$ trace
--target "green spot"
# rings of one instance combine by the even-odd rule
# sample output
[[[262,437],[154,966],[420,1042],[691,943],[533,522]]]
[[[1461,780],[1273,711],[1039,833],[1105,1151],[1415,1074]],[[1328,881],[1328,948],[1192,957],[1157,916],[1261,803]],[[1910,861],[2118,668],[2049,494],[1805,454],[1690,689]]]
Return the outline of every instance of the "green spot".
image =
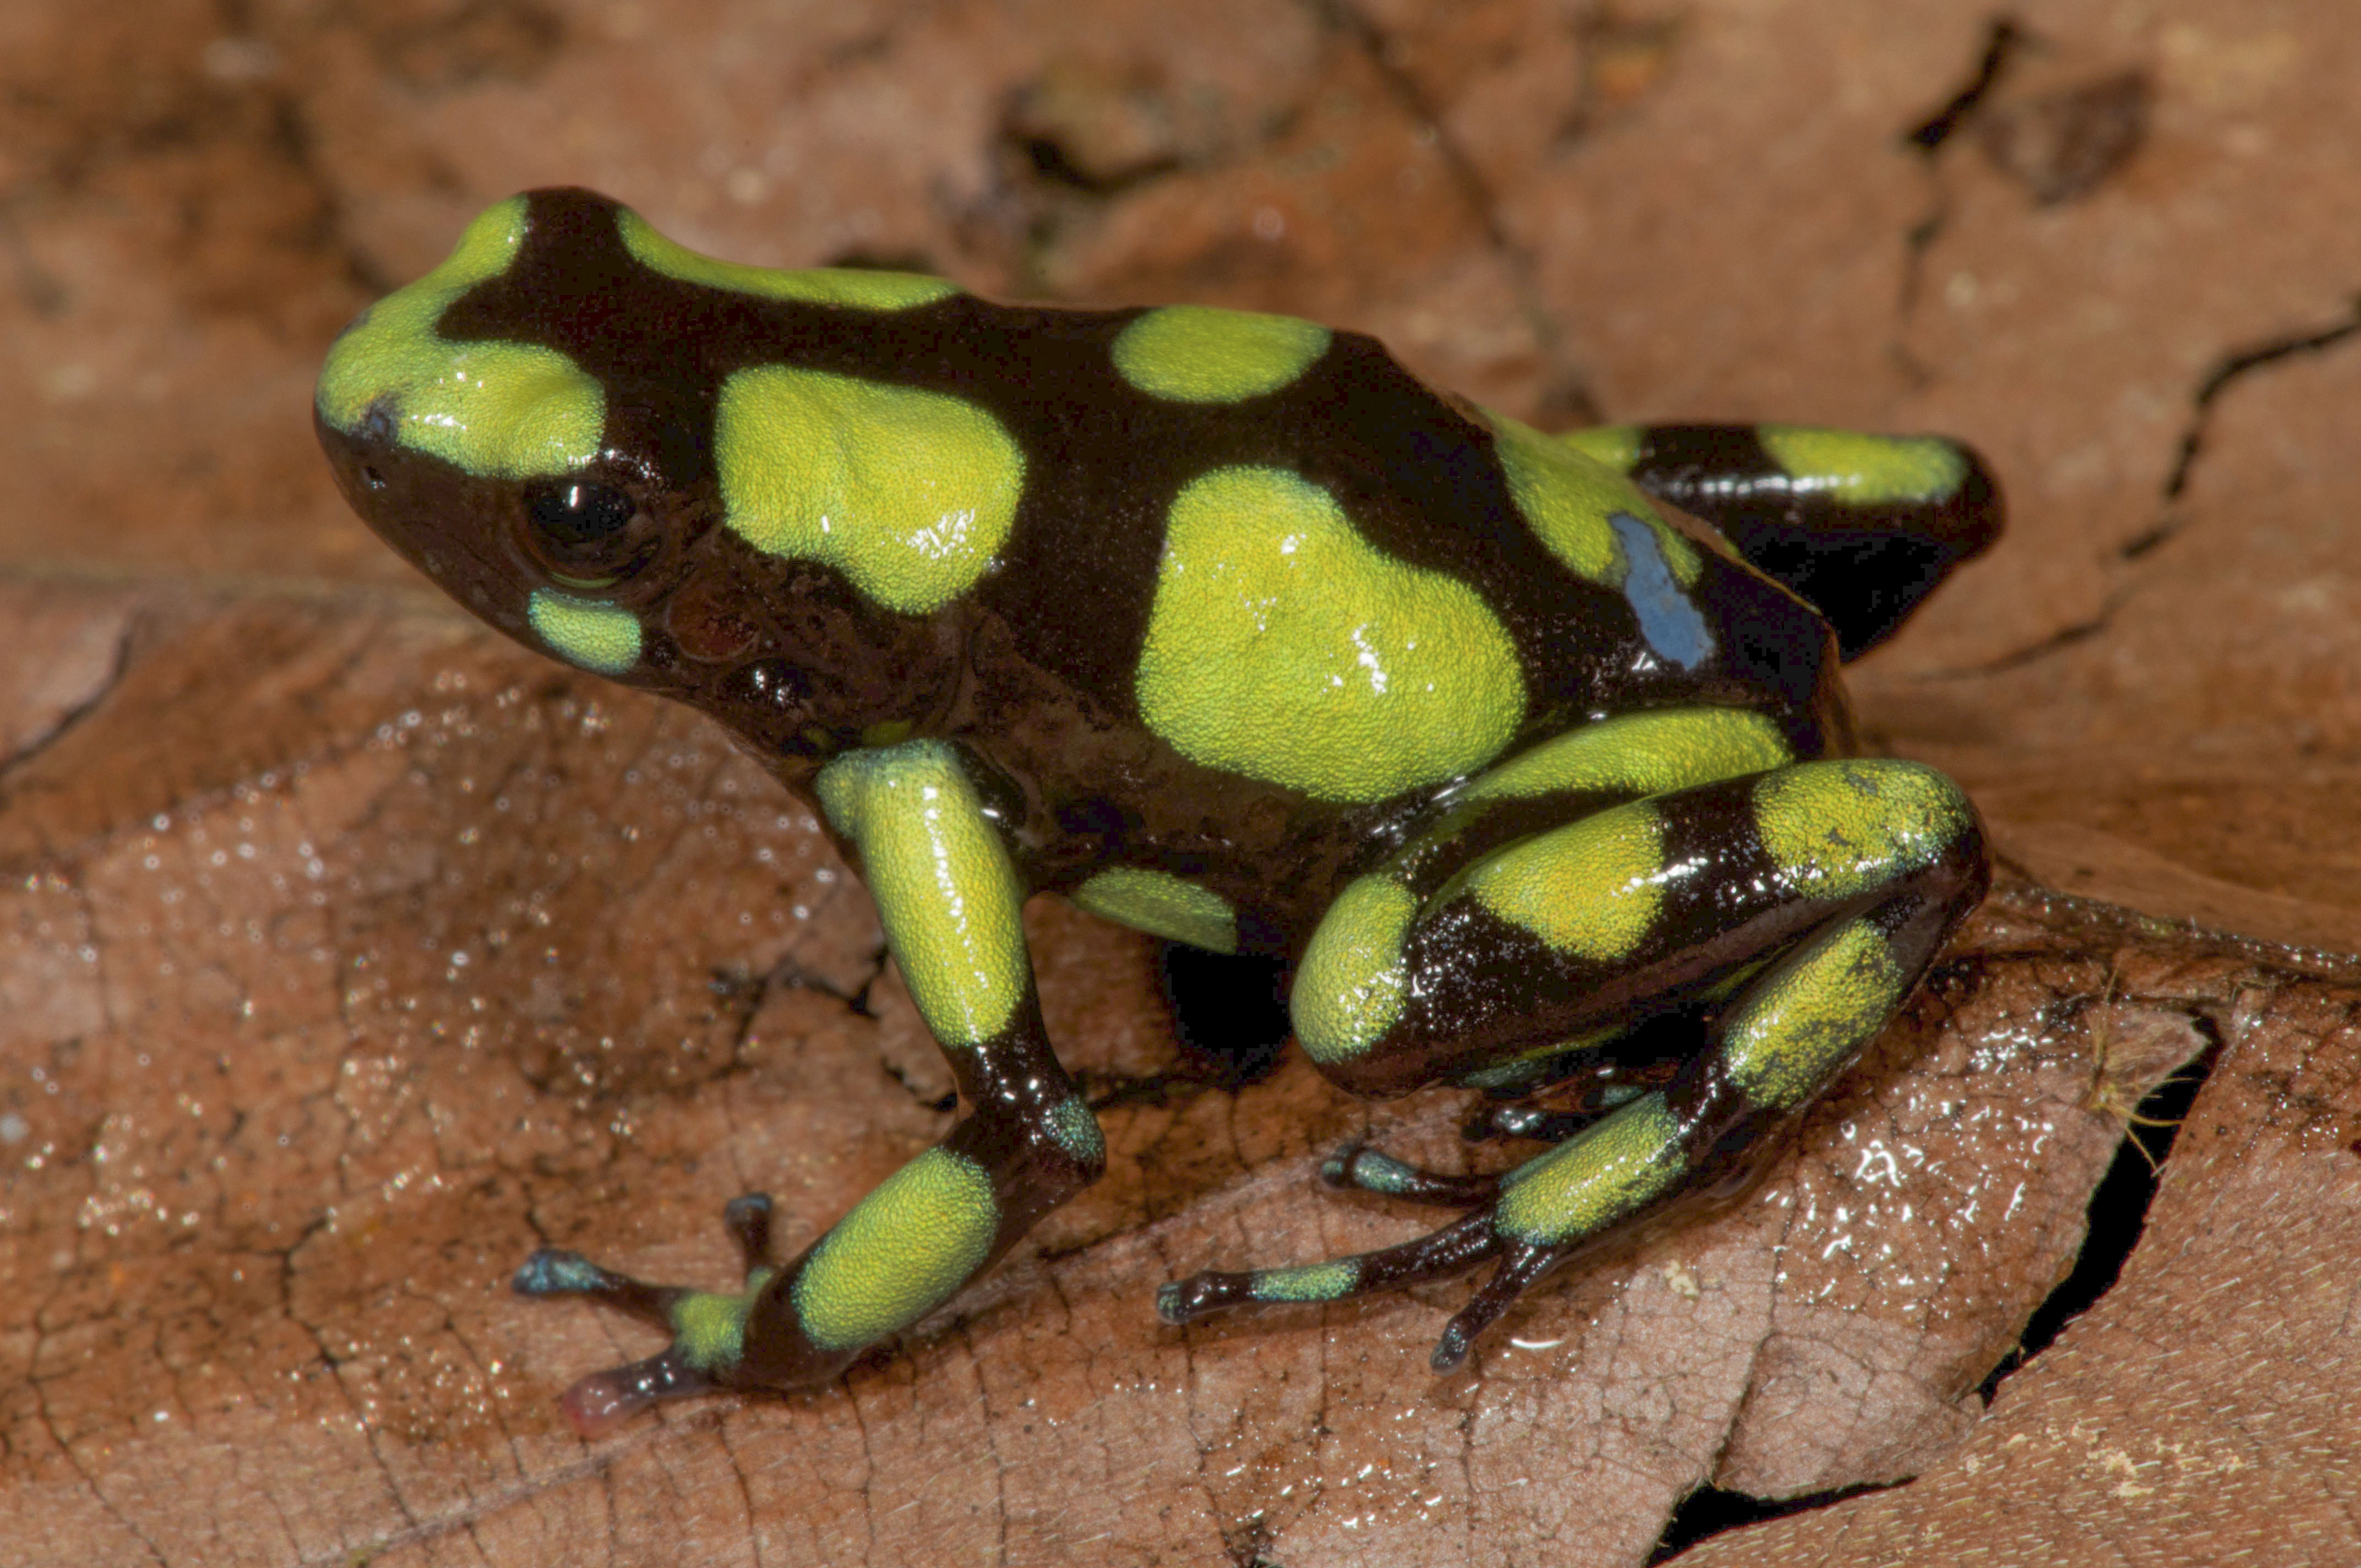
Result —
[[[448,305],[467,290],[505,270],[525,238],[525,203],[520,196],[489,208],[471,224],[450,256],[431,273],[374,304],[336,340],[324,367],[314,399],[324,422],[352,433],[374,406],[390,412],[398,442],[481,477],[511,478],[570,471],[596,455],[603,428],[605,405],[599,383],[555,349],[512,343],[445,341],[434,329]]]
[[[1775,725],[1764,715],[1739,710],[1696,708],[1629,715],[1585,726],[1519,754],[1477,779],[1459,798],[1468,802],[1532,797],[1559,793],[1600,792],[1644,796],[1762,772],[1788,763],[1793,755]]]
[[[1934,864],[1974,823],[1973,808],[1949,779],[1923,764],[1879,760],[1846,760],[1799,764],[1766,775],[1752,790],[1757,828],[1766,850],[1795,884],[1798,895],[1817,899],[1846,899],[1885,886],[1908,872]]]
[[[1087,1103],[1078,1096],[1060,1102],[1047,1113],[1049,1135],[1061,1149],[1085,1166],[1103,1165],[1106,1152],[1103,1131]]]
[[[1278,468],[1223,467],[1194,479],[1173,502],[1136,689],[1148,725],[1191,760],[1332,801],[1368,802],[1475,771],[1499,752],[1524,714],[1524,689],[1516,650],[1504,627],[1472,588],[1449,576],[1398,563],[1363,542],[1326,490]]]
[[[1360,1270],[1356,1262],[1348,1258],[1310,1265],[1255,1271],[1250,1277],[1249,1290],[1254,1300],[1269,1303],[1303,1303],[1333,1301],[1350,1295],[1358,1285]]]
[[[1905,979],[1883,935],[1863,921],[1851,921],[1836,929],[1773,972],[1744,998],[1724,1027],[1724,1052],[1731,1082],[1760,1105],[1786,1110],[1804,1103],[1883,1026],[1901,999]]]
[[[875,1188],[820,1240],[792,1287],[793,1302],[807,1337],[824,1350],[841,1351],[863,1346],[915,1322],[953,1295],[988,1259],[1000,1220],[990,1177],[977,1163],[939,1146],[918,1156]]]
[[[1661,1091],[1651,1091],[1519,1169],[1505,1183],[1494,1213],[1498,1232],[1527,1244],[1552,1245],[1596,1234],[1629,1215],[1677,1183],[1686,1171],[1680,1149],[1680,1129]]]
[[[1642,802],[1599,812],[1510,847],[1479,864],[1467,874],[1463,887],[1497,917],[1532,932],[1554,952],[1599,963],[1614,963],[1633,952],[1652,927],[1663,905],[1663,821],[1653,807]]]
[[[1010,433],[988,411],[959,398],[786,367],[769,366],[736,372],[723,384],[716,417],[715,447],[727,525],[756,548],[776,556],[819,561],[838,568],[878,605],[907,614],[926,614],[950,602],[976,581],[1008,536],[1025,477],[1024,458]]]
[[[1236,916],[1227,903],[1213,892],[1162,871],[1116,867],[1094,875],[1071,895],[1073,903],[1097,916],[1140,931],[1213,951],[1233,952],[1236,949]]]
[[[914,741],[891,750],[849,751],[821,769],[814,786],[830,823],[859,848],[867,882],[906,982],[930,1031],[945,1045],[976,1046],[1003,1031],[1027,989],[1029,970],[1020,917],[1022,896],[1004,844],[986,818],[949,747],[936,741]]]
[[[1940,502],[1954,494],[1967,475],[1966,460],[1954,444],[1937,437],[1885,437],[1848,431],[1804,426],[1768,424],[1757,427],[1758,439],[1773,461],[1806,490],[1827,494],[1843,502],[1859,505]]]
[[[545,589],[534,589],[528,602],[528,618],[535,630],[557,655],[580,667],[609,675],[619,675],[637,664],[642,647],[642,630],[636,615],[620,607]]]
[[[675,1332],[675,1345],[686,1364],[704,1370],[733,1365],[741,1354],[746,1321],[755,1299],[775,1270],[761,1269],[750,1275],[744,1291],[729,1293],[694,1292],[673,1303],[668,1315]]]
[[[624,209],[618,214],[618,228],[626,247],[634,258],[654,271],[682,281],[763,297],[880,313],[901,311],[960,293],[957,286],[942,279],[916,274],[857,269],[778,270],[723,261],[694,252],[661,235],[635,213]]]
[[[1421,1181],[1421,1173],[1414,1168],[1398,1159],[1377,1151],[1364,1148],[1358,1151],[1351,1162],[1350,1181],[1357,1189],[1385,1195],[1397,1195]],[[1331,1171],[1342,1172],[1342,1160],[1331,1160]],[[1333,1180],[1336,1179],[1332,1173],[1327,1179]]]
[[[1151,396],[1193,403],[1235,402],[1276,391],[1293,381],[1326,350],[1332,334],[1320,324],[1291,317],[1182,305],[1148,311],[1126,325],[1113,345],[1112,356],[1118,373],[1130,384]]]
[[[1402,945],[1418,908],[1411,891],[1382,876],[1363,876],[1349,883],[1323,916],[1309,943],[1290,994],[1290,1014],[1300,1042],[1315,1063],[1346,1059],[1366,1053],[1399,1017],[1406,999],[1408,980]]]
[[[1507,417],[1487,412],[1496,437],[1496,448],[1514,500],[1525,521],[1553,555],[1576,576],[1619,588],[1629,567],[1610,521],[1619,512],[1638,520],[1654,535],[1671,576],[1683,587],[1695,583],[1702,562],[1690,540],[1664,524],[1653,501],[1623,472],[1580,451],[1564,439],[1550,437]]]
[[[1639,461],[1646,427],[1635,424],[1594,426],[1561,433],[1556,439],[1577,452],[1620,473],[1628,473]]]

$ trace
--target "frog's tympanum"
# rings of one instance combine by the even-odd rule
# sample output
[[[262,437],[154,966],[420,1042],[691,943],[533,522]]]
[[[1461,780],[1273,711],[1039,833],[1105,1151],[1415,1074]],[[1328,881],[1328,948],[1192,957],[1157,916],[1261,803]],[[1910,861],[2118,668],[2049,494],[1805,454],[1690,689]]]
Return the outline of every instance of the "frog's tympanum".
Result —
[[[1163,1288],[1155,1306],[1171,1324],[1240,1303],[1318,1303],[1495,1265],[1443,1332],[1433,1365],[1455,1369],[1483,1329],[1555,1266],[1697,1192],[1728,1192],[1897,1010],[1988,883],[1980,821],[1960,788],[1925,765],[1855,755],[1837,661],[1884,636],[1950,566],[1995,537],[2001,508],[1983,466],[1959,444],[1784,426],[1605,427],[1555,438],[1427,388],[1370,338],[1295,319],[1185,305],[1096,313],[990,303],[936,279],[870,270],[771,271],[703,258],[598,195],[555,189],[493,206],[435,271],[374,306],[338,340],[317,387],[316,427],[347,499],[376,531],[477,615],[528,647],[708,714],[820,813],[875,896],[893,954],[957,1078],[962,1117],[788,1264],[769,1259],[767,1199],[729,1206],[749,1273],[734,1293],[645,1285],[563,1251],[536,1254],[514,1281],[526,1295],[584,1295],[661,1322],[671,1348],[576,1384],[566,1408],[587,1428],[656,1398],[708,1389],[807,1389],[943,1304],[1104,1168],[1102,1129],[1045,1036],[1019,907],[1038,892],[1182,944],[1286,958],[1295,1035],[1324,1075],[1370,1097],[1444,1083],[1492,1091],[1498,1130],[1546,1146],[1499,1176],[1436,1175],[1360,1147],[1328,1161],[1331,1182],[1466,1210],[1431,1235],[1356,1257],[1195,1277]],[[1598,1087],[1584,1114],[1515,1103],[1576,1080]]]

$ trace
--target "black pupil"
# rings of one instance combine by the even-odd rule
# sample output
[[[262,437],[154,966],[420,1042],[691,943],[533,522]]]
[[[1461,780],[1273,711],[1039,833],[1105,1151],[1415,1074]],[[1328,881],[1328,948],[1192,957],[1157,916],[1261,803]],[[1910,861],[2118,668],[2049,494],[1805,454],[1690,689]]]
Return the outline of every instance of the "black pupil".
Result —
[[[550,545],[568,553],[609,543],[627,527],[636,510],[629,497],[614,488],[591,483],[567,483],[544,491],[533,499],[531,509],[534,525]]]

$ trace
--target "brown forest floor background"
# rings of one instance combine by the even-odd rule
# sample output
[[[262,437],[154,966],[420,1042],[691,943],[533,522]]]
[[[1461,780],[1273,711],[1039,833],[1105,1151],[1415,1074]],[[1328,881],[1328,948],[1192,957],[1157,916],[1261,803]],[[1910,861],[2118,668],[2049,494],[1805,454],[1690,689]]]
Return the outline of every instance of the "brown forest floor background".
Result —
[[[1956,0],[1367,0],[1043,5],[476,0],[16,2],[0,30],[0,1563],[1640,1563],[1697,1486],[1772,1497],[1870,1489],[1695,1548],[1704,1563],[2361,1562],[2355,1285],[2361,1266],[2361,9],[2290,0],[2060,0],[2029,10],[1952,136],[1908,137],[1980,80],[1999,16]],[[576,1374],[649,1347],[627,1324],[507,1295],[507,1272],[543,1239],[659,1277],[726,1278],[723,1199],[768,1187],[790,1249],[944,1126],[946,1076],[879,959],[870,911],[796,808],[706,729],[494,643],[412,577],[340,508],[308,432],[310,379],[333,332],[375,295],[433,265],[482,204],[551,181],[603,187],[695,248],[773,266],[867,259],[941,271],[983,292],[1104,304],[1185,300],[1298,313],[1378,334],[1431,379],[1542,423],[1701,416],[1949,431],[1979,444],[2007,487],[2012,532],[1853,683],[1874,743],[1951,769],[1992,819],[2004,886],[1929,992],[1806,1125],[1796,1151],[1745,1207],[1542,1289],[1460,1377],[1433,1378],[1423,1356],[1463,1287],[1170,1332],[1152,1320],[1153,1285],[1202,1265],[1334,1253],[1408,1234],[1419,1216],[1312,1190],[1316,1155],[1351,1135],[1452,1161],[1460,1097],[1351,1103],[1295,1062],[1234,1093],[1176,1048],[1147,945],[1060,907],[1031,911],[1053,1028],[1104,1106],[1115,1170],[978,1289],[821,1395],[675,1407],[584,1444],[552,1404]],[[2194,1057],[2211,1066],[2118,1286],[1983,1399],[1977,1389],[2081,1247],[2085,1204],[2141,1097]]]

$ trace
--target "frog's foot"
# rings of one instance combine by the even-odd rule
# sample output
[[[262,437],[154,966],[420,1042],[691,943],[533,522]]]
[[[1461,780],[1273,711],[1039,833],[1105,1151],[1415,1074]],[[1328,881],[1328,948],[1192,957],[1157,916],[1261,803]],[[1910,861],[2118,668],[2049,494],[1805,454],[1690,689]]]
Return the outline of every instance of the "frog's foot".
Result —
[[[611,1271],[570,1251],[544,1248],[529,1257],[511,1281],[515,1293],[528,1297],[582,1296],[675,1333],[675,1343],[655,1355],[584,1376],[569,1387],[559,1400],[573,1428],[583,1437],[598,1436],[625,1418],[658,1401],[722,1390],[734,1386],[719,1373],[737,1360],[748,1315],[765,1281],[775,1272],[768,1258],[772,1204],[767,1194],[753,1193],[731,1201],[724,1209],[724,1223],[739,1244],[748,1270],[742,1292],[720,1293],[651,1284]]]
[[[1447,1324],[1430,1360],[1435,1371],[1447,1374],[1462,1365],[1475,1339],[1536,1282],[1615,1226],[1681,1190],[1698,1168],[1687,1131],[1663,1090],[1647,1092],[1563,1144],[1498,1178],[1442,1178],[1362,1149],[1341,1150],[1323,1170],[1331,1181],[1411,1197],[1440,1196],[1455,1182],[1490,1200],[1461,1220],[1422,1237],[1379,1251],[1313,1264],[1237,1273],[1204,1272],[1160,1290],[1157,1306],[1165,1321],[1176,1324],[1213,1310],[1246,1304],[1326,1302],[1455,1275],[1496,1255],[1502,1260],[1493,1275]]]

